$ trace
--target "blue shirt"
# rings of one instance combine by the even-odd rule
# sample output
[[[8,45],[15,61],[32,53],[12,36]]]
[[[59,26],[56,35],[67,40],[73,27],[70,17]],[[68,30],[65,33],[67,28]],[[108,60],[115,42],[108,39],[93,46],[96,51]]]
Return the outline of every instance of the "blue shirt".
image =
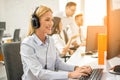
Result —
[[[55,48],[53,39],[50,37],[46,36],[46,39],[45,44],[43,43],[42,42],[36,35],[37,34],[33,34],[33,35],[26,38],[25,38],[21,44],[21,48],[20,52],[23,66],[24,73],[22,77],[22,80],[63,80],[68,79],[68,71],[73,71],[75,66],[71,65],[69,65],[65,63],[60,59],[59,54],[58,52],[57,54],[56,48]],[[47,65],[47,69],[45,69],[45,65]],[[54,71],[56,70],[64,70],[62,71]]]

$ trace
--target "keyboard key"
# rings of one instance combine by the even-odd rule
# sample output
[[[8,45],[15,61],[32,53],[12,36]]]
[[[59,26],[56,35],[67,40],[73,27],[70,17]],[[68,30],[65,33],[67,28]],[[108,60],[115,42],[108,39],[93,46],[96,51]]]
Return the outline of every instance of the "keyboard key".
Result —
[[[101,68],[96,68],[95,70],[94,68],[90,76],[83,76],[78,79],[80,80],[100,80],[103,72],[103,69]]]

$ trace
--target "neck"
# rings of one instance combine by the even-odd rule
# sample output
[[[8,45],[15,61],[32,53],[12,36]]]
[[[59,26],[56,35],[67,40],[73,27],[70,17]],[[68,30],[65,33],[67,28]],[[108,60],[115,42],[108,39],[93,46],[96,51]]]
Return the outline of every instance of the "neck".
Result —
[[[83,25],[81,24],[77,24],[79,27]]]
[[[69,15],[68,15],[66,11],[66,17],[73,17]]]
[[[36,34],[40,40],[41,40],[44,44],[46,39],[46,34],[41,33],[37,33],[36,31]]]

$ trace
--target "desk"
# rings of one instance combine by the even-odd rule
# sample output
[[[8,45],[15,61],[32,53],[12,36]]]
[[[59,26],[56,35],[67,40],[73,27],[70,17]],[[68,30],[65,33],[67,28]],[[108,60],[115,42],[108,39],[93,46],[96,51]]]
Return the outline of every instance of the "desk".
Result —
[[[98,58],[93,58],[89,55],[81,56],[81,54],[85,52],[85,47],[79,47],[75,52],[66,63],[69,64],[81,66],[84,65],[89,65],[93,68],[102,68],[100,67],[104,68],[103,73],[101,80],[120,80],[120,75],[116,75],[112,74],[109,73],[108,70],[111,66],[110,67],[110,62],[113,61],[112,59],[107,61],[105,61],[105,65],[98,65]],[[117,62],[119,62],[120,64],[119,60],[120,62],[120,59],[118,59]],[[72,80],[78,80],[76,79],[69,79]]]
[[[13,37],[3,37],[2,39],[3,43],[12,42]]]

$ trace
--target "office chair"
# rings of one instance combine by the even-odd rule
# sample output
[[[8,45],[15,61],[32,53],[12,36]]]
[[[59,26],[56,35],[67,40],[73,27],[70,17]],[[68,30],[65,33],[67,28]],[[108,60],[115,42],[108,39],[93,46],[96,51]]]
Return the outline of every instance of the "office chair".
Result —
[[[13,40],[11,41],[15,42],[20,41],[20,29],[15,29],[13,37]]]
[[[1,48],[2,39],[4,31],[5,30],[0,30],[0,53],[2,53]]]
[[[68,36],[66,31],[64,29],[63,32],[65,40],[66,45],[68,41]]]
[[[65,40],[66,45],[68,41],[68,36],[66,30],[63,30],[63,31],[64,36]],[[69,54],[68,56],[63,56],[60,58],[64,58],[64,62],[68,61],[66,60],[70,58]]]
[[[10,43],[3,43],[2,46],[2,51],[4,56],[2,57],[4,57],[4,61],[7,75],[7,79],[10,80],[22,80],[21,77],[23,73],[23,69],[21,60],[20,51],[20,42],[14,42]]]
[[[69,39],[66,31],[67,30],[63,30],[63,31],[64,36],[65,40],[66,45]],[[61,57],[65,59],[64,60],[66,63],[67,59],[69,59],[71,56],[69,54],[68,56],[65,56]],[[71,47],[68,49],[75,51],[78,47],[79,46],[74,47],[76,46],[72,47]]]

